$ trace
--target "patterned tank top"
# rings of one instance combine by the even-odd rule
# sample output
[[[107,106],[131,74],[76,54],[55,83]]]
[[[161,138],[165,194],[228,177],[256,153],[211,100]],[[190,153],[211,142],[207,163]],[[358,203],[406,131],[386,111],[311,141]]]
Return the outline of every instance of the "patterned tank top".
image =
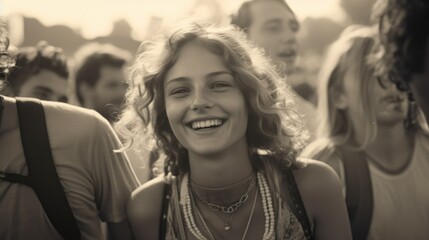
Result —
[[[299,220],[293,213],[288,205],[283,193],[280,192],[282,179],[278,171],[271,166],[271,164],[264,164],[264,174],[267,180],[273,199],[273,204],[275,207],[276,225],[275,233],[272,239],[297,240],[305,240],[306,238],[303,228]],[[170,240],[176,240],[178,239],[183,240],[187,239],[186,230],[186,224],[184,220],[184,216],[180,206],[180,193],[179,189],[182,189],[184,183],[183,179],[188,177],[186,174],[183,178],[173,181],[172,186],[172,190],[170,203],[168,207],[167,218],[167,223],[165,235],[165,239]]]

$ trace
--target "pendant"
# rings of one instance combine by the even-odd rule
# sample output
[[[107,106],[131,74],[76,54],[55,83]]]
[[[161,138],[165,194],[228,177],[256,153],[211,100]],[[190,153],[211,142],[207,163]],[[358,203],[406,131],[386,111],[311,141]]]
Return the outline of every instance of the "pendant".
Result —
[[[226,231],[230,231],[231,229],[231,227],[229,221],[227,221],[224,225],[224,230]]]

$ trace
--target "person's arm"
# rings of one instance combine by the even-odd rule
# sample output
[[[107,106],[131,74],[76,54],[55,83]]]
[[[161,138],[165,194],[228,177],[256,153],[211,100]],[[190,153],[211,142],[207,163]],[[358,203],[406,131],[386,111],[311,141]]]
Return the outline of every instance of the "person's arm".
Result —
[[[342,188],[338,176],[332,168],[320,161],[308,160],[308,165],[301,169],[294,171],[295,178],[310,220],[314,227],[314,235],[316,240],[345,240],[352,239],[351,231],[345,202],[342,193]]]
[[[92,134],[88,146],[90,155],[87,156],[91,165],[91,175],[93,180],[94,196],[101,220],[106,222],[109,239],[132,239],[131,231],[128,222],[126,214],[126,206],[133,190],[140,185],[131,167],[126,155],[122,152],[116,152],[114,151],[122,148],[121,143],[108,122],[98,114],[95,114],[92,130]]]
[[[144,184],[133,192],[127,207],[127,214],[133,236],[137,240],[148,240],[159,239],[159,227],[163,195],[163,191],[166,183],[162,177],[158,177]]]

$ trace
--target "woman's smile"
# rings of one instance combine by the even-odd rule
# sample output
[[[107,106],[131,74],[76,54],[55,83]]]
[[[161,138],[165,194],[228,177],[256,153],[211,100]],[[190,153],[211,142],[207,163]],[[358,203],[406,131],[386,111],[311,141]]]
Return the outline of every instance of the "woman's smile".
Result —
[[[225,65],[222,58],[211,52],[204,46],[195,42],[190,42],[181,49],[176,62],[166,76],[164,83],[166,110],[170,126],[181,145],[185,147],[188,151],[200,154],[209,154],[218,153],[230,148],[238,142],[246,141],[247,119],[247,108],[243,94],[237,85],[233,74]]]

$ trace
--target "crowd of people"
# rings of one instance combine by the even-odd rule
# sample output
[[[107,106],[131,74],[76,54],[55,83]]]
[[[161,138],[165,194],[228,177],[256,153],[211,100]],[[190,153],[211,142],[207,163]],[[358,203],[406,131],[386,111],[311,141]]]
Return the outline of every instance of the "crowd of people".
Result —
[[[378,0],[374,5],[374,26],[350,25],[328,49],[318,76],[317,106],[304,99],[288,84],[287,77],[293,75],[299,46],[296,36],[300,26],[294,12],[285,0],[249,0],[242,4],[226,25],[188,20],[163,29],[157,36],[143,42],[135,55],[109,44],[92,43],[84,46],[70,60],[60,48],[43,41],[36,46],[10,49],[5,18],[0,20],[0,239],[11,240],[42,239],[249,239],[328,240],[429,239],[429,130],[427,122],[429,115],[429,4],[423,0]]]

